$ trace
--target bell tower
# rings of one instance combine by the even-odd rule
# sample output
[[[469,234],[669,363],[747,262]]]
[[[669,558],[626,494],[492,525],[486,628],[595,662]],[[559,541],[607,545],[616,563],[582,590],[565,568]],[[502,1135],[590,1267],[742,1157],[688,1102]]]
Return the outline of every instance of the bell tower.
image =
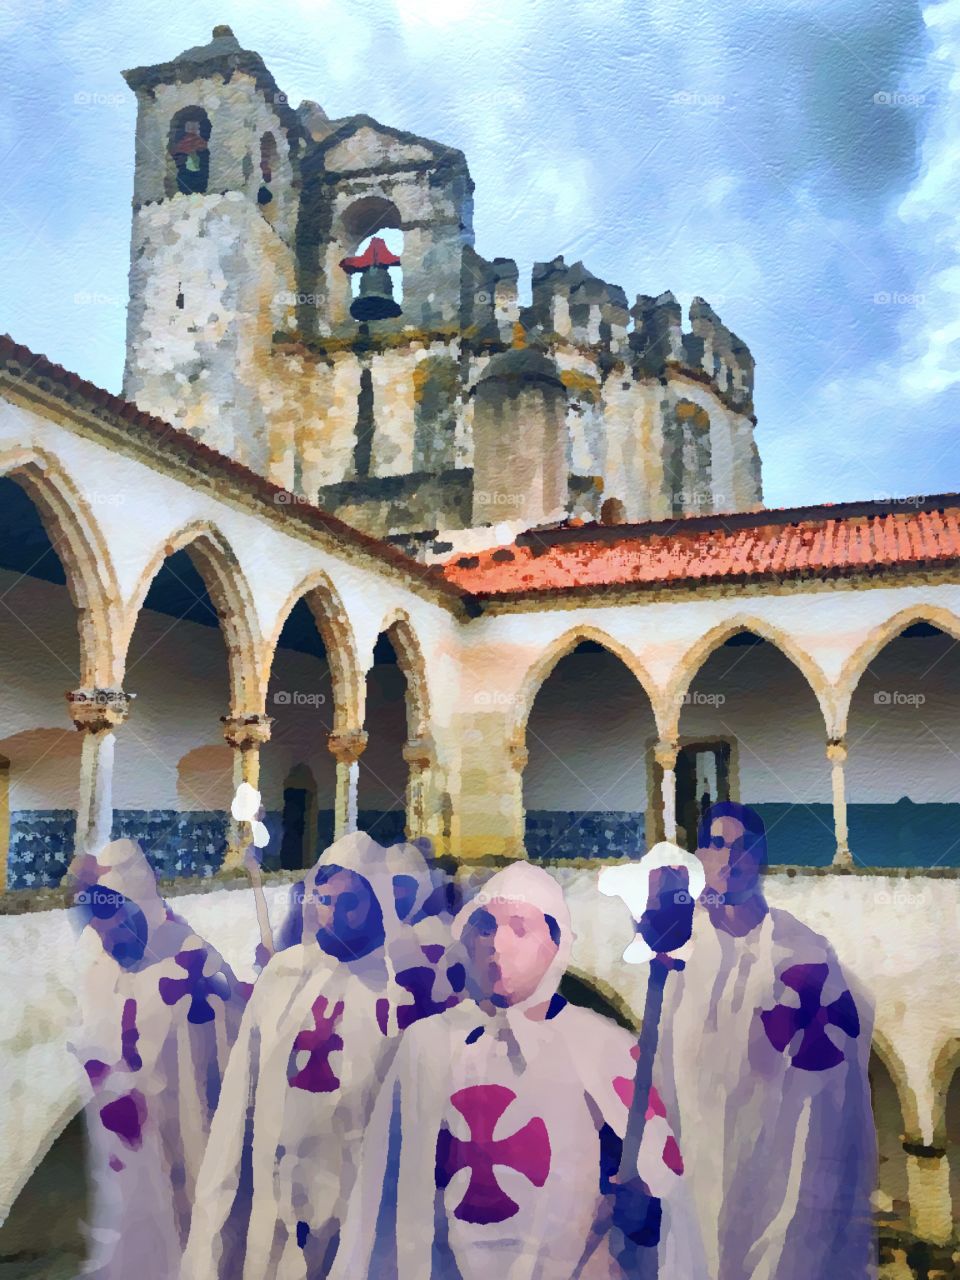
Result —
[[[123,73],[138,101],[129,300],[124,395],[149,411],[259,472],[267,469],[268,439],[262,392],[274,333],[292,326],[296,300],[295,237],[299,200],[299,162],[304,130],[258,54],[243,49],[228,26],[217,26],[208,44],[186,50],[170,62]]]

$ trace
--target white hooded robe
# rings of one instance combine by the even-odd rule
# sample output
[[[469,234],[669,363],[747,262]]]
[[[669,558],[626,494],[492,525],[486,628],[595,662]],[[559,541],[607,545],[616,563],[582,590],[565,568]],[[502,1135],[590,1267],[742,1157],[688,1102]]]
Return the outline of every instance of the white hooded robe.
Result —
[[[608,1237],[594,1231],[606,1208],[600,1189],[600,1132],[604,1125],[623,1136],[635,1067],[635,1038],[606,1018],[568,1004],[555,993],[570,954],[572,931],[561,889],[545,871],[520,862],[495,875],[484,885],[484,895],[526,900],[556,920],[561,932],[557,956],[533,996],[492,1016],[471,1000],[412,1029],[404,1038],[376,1108],[364,1143],[361,1175],[352,1201],[333,1280],[555,1280],[618,1277],[621,1270],[611,1257]],[[652,1194],[664,1198],[664,1226],[660,1249],[652,1249],[653,1272],[675,1280],[702,1280],[705,1275],[692,1212],[684,1210],[682,1162],[658,1100],[652,1098],[641,1151],[640,1171]],[[456,939],[479,903],[466,904],[453,925]]]
[[[84,861],[87,871],[80,890],[93,884],[122,893],[142,910],[149,930],[143,960],[125,969],[102,948],[84,978],[81,997],[82,1022],[70,1044],[89,1078],[91,1094],[87,1109],[92,1195],[89,1255],[83,1275],[105,1280],[175,1280],[189,1229],[195,1187],[230,1048],[236,1037],[245,1000],[231,970],[214,949],[171,913],[157,892],[155,876],[138,844],[120,839]]]
[[[420,955],[420,944],[396,916],[391,869],[385,850],[364,833],[348,835],[327,849],[307,879],[307,897],[321,867],[334,864],[365,877],[380,904],[386,943],[359,960],[339,961],[322,950],[308,924],[303,929],[304,942],[277,953],[257,980],[227,1072],[197,1190],[197,1207],[182,1270],[183,1280],[305,1280],[326,1274],[354,1178],[364,1129],[397,1045],[399,1007],[410,1003],[408,993],[395,983],[395,972]]]
[[[828,942],[785,911],[771,908],[758,926],[741,939],[715,929],[704,909],[697,908],[687,967],[669,980],[665,996],[656,1077],[683,1150],[713,1280],[866,1280],[875,1275],[875,1246],[870,1201],[876,1175],[876,1147],[867,1074],[872,1021],[866,1000],[855,995]]]

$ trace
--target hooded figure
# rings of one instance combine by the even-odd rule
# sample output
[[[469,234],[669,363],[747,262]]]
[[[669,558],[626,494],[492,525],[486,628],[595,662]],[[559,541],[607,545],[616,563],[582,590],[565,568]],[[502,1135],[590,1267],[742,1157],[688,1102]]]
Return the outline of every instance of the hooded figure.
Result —
[[[219,954],[170,911],[158,893],[155,876],[140,847],[134,841],[118,840],[73,864],[76,908],[85,930],[98,934],[101,946],[81,986],[82,1022],[70,1047],[85,1069],[92,1093],[87,1108],[92,1197],[89,1257],[83,1274],[106,1280],[174,1280],[188,1235],[196,1181],[229,1052],[238,1031],[244,1000],[233,974]]]
[[[876,1145],[867,1072],[871,1033],[870,1006],[843,971],[829,942],[788,912],[766,905],[759,878],[766,865],[766,839],[761,818],[747,807],[726,801],[710,809],[700,826],[698,855],[706,870],[706,889],[695,912],[693,937],[685,969],[673,978],[666,994],[657,1067],[668,1114],[682,1143],[713,1280],[865,1280],[876,1275],[876,1245],[870,1203],[876,1176]]]
[[[365,833],[346,835],[326,850],[306,878],[302,906],[302,941],[275,954],[256,983],[230,1063],[197,1188],[197,1208],[182,1271],[183,1280],[297,1280],[325,1275],[337,1245],[340,1222],[353,1181],[364,1127],[396,1047],[399,1006],[409,1003],[407,992],[395,982],[395,974],[420,952],[416,939],[398,918],[387,852]]]
[[[563,1280],[620,1276],[604,1226],[607,1208],[600,1181],[616,1167],[635,1070],[635,1042],[629,1033],[600,1015],[568,1004],[556,991],[574,940],[560,885],[544,870],[518,862],[493,876],[454,921],[453,934],[463,945],[470,1000],[413,1028],[403,1039],[368,1128],[358,1180],[332,1276],[337,1280],[480,1280]],[[652,1095],[638,1169],[652,1196],[663,1197],[666,1225],[649,1251],[646,1275],[656,1275],[659,1256],[672,1280],[703,1280],[695,1238],[686,1254],[670,1255],[668,1241],[676,1233],[673,1206],[683,1200],[682,1161],[656,1095]]]

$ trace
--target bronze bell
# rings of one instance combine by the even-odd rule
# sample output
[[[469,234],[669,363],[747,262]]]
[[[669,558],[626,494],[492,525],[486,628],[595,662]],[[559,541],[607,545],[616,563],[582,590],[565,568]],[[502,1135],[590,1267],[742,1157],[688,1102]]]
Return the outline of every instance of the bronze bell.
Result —
[[[351,316],[361,322],[373,321],[396,317],[402,314],[402,309],[393,298],[393,286],[388,267],[400,266],[400,258],[393,254],[381,238],[373,237],[363,255],[347,257],[341,261],[340,266],[349,275],[360,274],[359,295],[351,302],[350,311]]]
[[[397,317],[402,314],[402,309],[393,297],[393,285],[389,271],[386,267],[375,265],[363,270],[360,277],[359,294],[353,300],[350,307],[350,313],[358,322],[374,321]]]

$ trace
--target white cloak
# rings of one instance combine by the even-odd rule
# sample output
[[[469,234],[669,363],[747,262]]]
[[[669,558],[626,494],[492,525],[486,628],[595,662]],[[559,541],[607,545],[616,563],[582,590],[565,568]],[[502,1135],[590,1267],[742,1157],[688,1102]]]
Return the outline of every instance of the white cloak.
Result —
[[[872,1014],[862,994],[854,994],[828,942],[785,911],[772,908],[757,927],[740,939],[714,929],[705,910],[698,908],[687,968],[668,979],[655,1075],[682,1147],[713,1280],[866,1280],[876,1274],[870,1198],[876,1178],[876,1146],[867,1076]]]

